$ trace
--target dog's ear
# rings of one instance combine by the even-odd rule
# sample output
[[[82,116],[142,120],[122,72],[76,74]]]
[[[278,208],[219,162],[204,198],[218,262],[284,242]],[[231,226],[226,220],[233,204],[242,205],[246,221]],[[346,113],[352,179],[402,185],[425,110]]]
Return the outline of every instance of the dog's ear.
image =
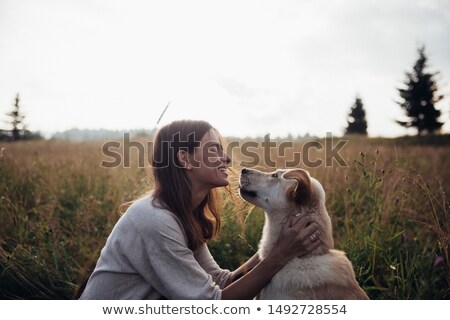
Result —
[[[293,179],[297,181],[297,184],[295,188],[290,190],[290,197],[296,202],[300,204],[307,202],[311,197],[312,192],[311,181],[309,175],[305,170],[300,169],[296,169],[287,172],[284,174],[284,178],[289,179]]]

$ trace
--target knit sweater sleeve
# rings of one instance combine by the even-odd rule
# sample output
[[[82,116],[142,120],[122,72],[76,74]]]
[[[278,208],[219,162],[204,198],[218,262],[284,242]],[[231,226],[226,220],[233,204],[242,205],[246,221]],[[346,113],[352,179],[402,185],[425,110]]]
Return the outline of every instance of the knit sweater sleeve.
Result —
[[[227,285],[231,283],[231,278],[232,274],[229,270],[225,269],[221,269],[212,256],[206,244],[202,244],[194,253],[195,258],[203,269],[209,274],[211,275],[215,283],[222,289],[226,287]]]

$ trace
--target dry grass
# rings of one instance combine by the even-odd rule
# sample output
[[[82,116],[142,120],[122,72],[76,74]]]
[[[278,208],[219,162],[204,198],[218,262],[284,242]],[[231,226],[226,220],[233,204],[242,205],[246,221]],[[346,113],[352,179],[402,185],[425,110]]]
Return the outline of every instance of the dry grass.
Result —
[[[424,142],[413,139],[394,140],[354,138],[339,152],[350,166],[342,168],[336,164],[308,169],[312,175],[321,181],[327,193],[327,205],[334,224],[334,233],[337,247],[346,251],[353,262],[358,280],[372,299],[440,299],[449,297],[449,199],[447,195],[450,185],[450,147],[448,136]],[[0,255],[1,277],[0,298],[50,299],[65,299],[70,298],[98,255],[112,227],[118,218],[120,205],[136,198],[151,188],[148,170],[137,168],[137,156],[132,157],[131,168],[102,168],[99,163],[106,158],[101,153],[102,142],[79,143],[58,141],[39,141],[0,144]],[[233,199],[225,193],[222,237],[208,245],[221,267],[234,268],[256,251],[264,218],[260,210]],[[272,149],[271,158],[282,168],[287,160],[292,160],[293,152],[301,151],[304,142],[296,141],[293,148],[287,149],[284,158]],[[238,172],[244,161],[251,161],[236,148],[233,153],[234,172]],[[326,160],[325,150],[311,150],[310,159]],[[256,148],[254,152],[264,158],[264,149]],[[253,162],[245,165],[256,165],[268,170],[266,165]],[[233,192],[237,180],[236,176],[231,178]]]

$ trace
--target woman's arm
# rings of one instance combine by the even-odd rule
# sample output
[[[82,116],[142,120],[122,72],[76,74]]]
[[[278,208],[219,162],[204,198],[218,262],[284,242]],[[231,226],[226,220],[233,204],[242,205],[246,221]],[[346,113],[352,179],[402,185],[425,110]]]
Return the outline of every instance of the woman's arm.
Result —
[[[261,261],[258,252],[257,252],[246,262],[237,269],[231,273],[231,281],[232,282],[236,281],[249,272]]]
[[[309,236],[314,233],[319,236],[317,224],[313,223],[307,225],[310,221],[309,217],[304,215],[299,217],[291,216],[283,225],[278,241],[266,258],[258,263],[259,258],[255,255],[243,266],[247,267],[257,263],[252,270],[226,287],[222,292],[222,299],[252,299],[264,288],[275,274],[288,262],[293,258],[302,256],[312,251],[320,245],[320,239],[314,242],[310,240]]]

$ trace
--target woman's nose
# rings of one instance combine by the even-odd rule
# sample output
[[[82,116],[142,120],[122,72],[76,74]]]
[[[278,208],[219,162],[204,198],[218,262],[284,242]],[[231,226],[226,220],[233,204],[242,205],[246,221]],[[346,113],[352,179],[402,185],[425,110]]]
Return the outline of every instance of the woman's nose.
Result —
[[[223,157],[223,162],[226,162],[224,163],[229,164],[231,162],[231,158],[225,153],[223,153],[222,159]]]

